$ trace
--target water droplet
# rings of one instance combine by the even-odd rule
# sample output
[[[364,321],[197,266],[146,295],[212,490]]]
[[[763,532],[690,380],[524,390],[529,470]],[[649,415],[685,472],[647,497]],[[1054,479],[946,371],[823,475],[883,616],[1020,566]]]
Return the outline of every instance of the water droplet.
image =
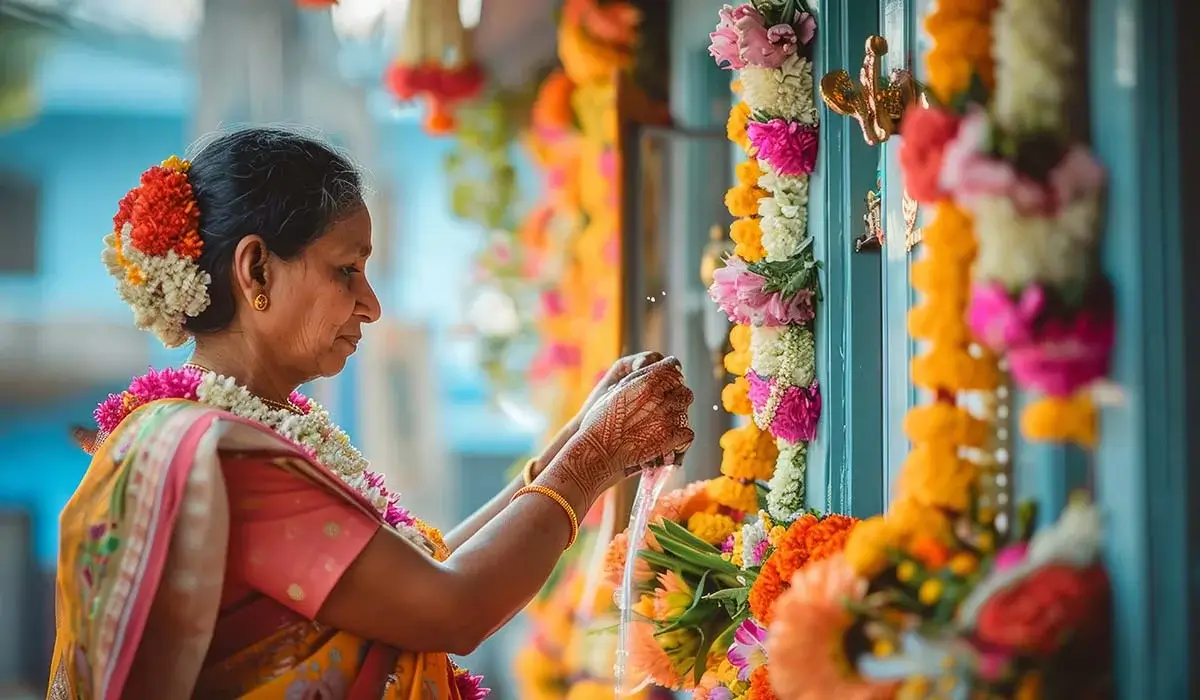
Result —
[[[664,290],[663,292],[662,290],[660,295],[665,297],[667,294],[668,293]]]
[[[715,411],[719,410],[718,405],[713,405],[712,408]]]

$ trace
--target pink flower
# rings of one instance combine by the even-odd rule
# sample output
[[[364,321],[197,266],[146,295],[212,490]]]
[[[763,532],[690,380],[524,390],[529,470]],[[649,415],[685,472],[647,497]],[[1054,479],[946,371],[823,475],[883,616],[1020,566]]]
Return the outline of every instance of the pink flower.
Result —
[[[1014,568],[1023,562],[1027,556],[1028,544],[1023,542],[1020,542],[1006,546],[997,553],[994,562],[995,571],[1003,571]]]
[[[818,382],[814,381],[809,387],[789,386],[783,390],[771,422],[767,428],[775,437],[789,442],[810,441],[816,438],[816,429],[822,406],[822,402]],[[746,374],[749,385],[749,397],[756,414],[761,413],[766,407],[772,395],[772,390],[778,392],[778,378],[765,378],[755,372],[751,371]]]
[[[471,674],[467,670],[459,668],[454,668],[454,678],[457,689],[463,700],[485,700],[491,693],[490,689],[482,686],[483,676]]]
[[[816,127],[796,122],[790,122],[780,119],[772,119],[767,122],[750,122],[747,127],[747,135],[760,160],[766,161],[777,174],[788,176],[809,175],[815,168],[818,149],[818,131]]]
[[[1009,162],[993,157],[987,150],[991,127],[987,113],[980,108],[974,108],[962,119],[955,137],[945,148],[940,174],[941,187],[952,193],[959,203],[968,206],[979,198],[988,196],[1011,198],[1020,211],[1039,211],[1045,209],[1045,193],[1038,184],[1019,174]]]
[[[1107,172],[1086,146],[1077,143],[1071,147],[1063,158],[1048,175],[1051,189],[1059,206],[1091,196],[1097,195],[1105,185]]]
[[[542,313],[550,317],[560,316],[566,313],[566,303],[561,292],[557,290],[550,290],[543,293],[541,297],[541,301]]]
[[[117,426],[136,408],[151,402],[166,399],[183,399],[195,401],[198,397],[196,392],[203,374],[192,367],[157,369],[151,369],[144,375],[133,379],[125,393],[111,395],[96,408],[93,415],[102,434],[108,434],[116,430]]]
[[[753,671],[757,668],[767,663],[767,658],[765,646],[768,637],[767,630],[752,619],[747,619],[739,626],[735,632],[733,644],[727,653],[727,657],[731,664],[738,669],[738,679],[744,681],[748,681]]]
[[[815,439],[817,426],[822,406],[818,383],[814,381],[809,387],[792,386],[786,389],[770,427],[770,431],[775,437],[789,442],[810,441]]]
[[[1108,374],[1115,337],[1115,326],[1111,306],[1083,308],[1067,319],[1050,318],[1042,322],[1035,342],[1010,349],[1008,355],[1012,375],[1020,386],[1033,389],[1052,396],[1067,396]]]
[[[731,256],[724,266],[714,271],[714,280],[709,289],[710,296],[733,322],[744,325],[773,326],[804,323],[814,318],[813,297],[811,290],[803,289],[790,297],[785,298],[777,292],[766,292],[766,278],[750,270],[744,260]]]
[[[815,37],[817,26],[815,18],[809,12],[798,12],[796,17],[795,30],[801,45],[808,45]]]
[[[968,311],[968,323],[976,339],[993,350],[1001,351],[1014,346],[1027,344],[1033,341],[1036,324],[1045,307],[1045,291],[1037,285],[1026,288],[1015,301],[1002,284],[996,283],[974,285]]]
[[[741,70],[748,65],[745,49],[745,35],[747,31],[757,31],[762,33],[761,43],[768,44],[764,17],[748,2],[735,8],[727,5],[719,11],[719,22],[714,32],[710,33],[710,43],[709,53],[722,69]]]
[[[748,66],[772,69],[780,68],[788,58],[796,54],[798,45],[807,45],[815,37],[816,25],[815,19],[808,13],[798,12],[793,23],[783,22],[767,27],[765,17],[749,3],[735,7],[725,6],[720,12],[720,20],[715,31],[710,34],[710,54],[723,69],[741,70]]]

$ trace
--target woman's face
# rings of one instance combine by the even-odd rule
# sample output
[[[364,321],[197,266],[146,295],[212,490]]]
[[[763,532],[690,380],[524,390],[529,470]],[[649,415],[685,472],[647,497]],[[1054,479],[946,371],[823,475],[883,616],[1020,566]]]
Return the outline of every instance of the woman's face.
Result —
[[[270,297],[267,310],[245,309],[251,317],[258,346],[265,348],[278,368],[306,381],[321,376],[333,376],[341,371],[362,337],[362,326],[380,319],[380,303],[365,275],[367,261],[371,255],[372,221],[365,205],[333,225],[295,260],[285,261],[270,255],[265,266],[266,285],[263,291]]]

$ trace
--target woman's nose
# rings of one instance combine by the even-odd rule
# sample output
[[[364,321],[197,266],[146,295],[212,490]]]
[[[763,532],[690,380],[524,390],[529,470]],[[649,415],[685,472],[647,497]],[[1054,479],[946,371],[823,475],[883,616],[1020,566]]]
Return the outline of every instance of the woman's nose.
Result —
[[[382,311],[380,302],[370,283],[364,279],[363,285],[365,289],[360,293],[357,312],[362,318],[365,323],[374,323],[381,317]]]

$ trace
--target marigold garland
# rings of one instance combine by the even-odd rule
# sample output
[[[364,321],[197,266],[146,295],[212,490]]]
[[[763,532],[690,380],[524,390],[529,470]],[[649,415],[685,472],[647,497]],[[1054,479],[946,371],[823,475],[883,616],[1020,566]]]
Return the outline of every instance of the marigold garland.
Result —
[[[791,525],[773,543],[775,550],[764,562],[757,578],[750,590],[749,603],[755,619],[765,626],[773,621],[773,606],[778,597],[789,588],[792,576],[810,562],[820,561],[841,553],[850,534],[859,521],[851,517],[831,514],[823,519],[807,513]]]
[[[1002,378],[994,356],[972,354],[964,314],[969,292],[970,269],[976,250],[970,215],[950,201],[942,200],[936,204],[935,217],[924,233],[925,258],[914,268],[913,287],[924,294],[909,316],[909,335],[928,344],[926,352],[912,360],[912,382],[934,395],[934,405],[914,407],[906,418],[906,429],[915,441],[898,480],[893,510],[914,504],[923,511],[943,508],[956,512],[965,512],[977,468],[959,454],[959,447],[978,445],[987,432],[958,402],[960,392],[993,391]],[[941,0],[925,24],[934,44],[928,56],[928,85],[939,102],[949,104],[976,79],[990,90],[994,81],[994,65],[991,57],[990,22],[998,0]],[[888,516],[876,516],[855,531],[847,545],[847,561],[862,577],[876,574],[887,556],[881,549],[897,545],[906,536]],[[901,155],[925,148],[926,144],[905,140]]]

